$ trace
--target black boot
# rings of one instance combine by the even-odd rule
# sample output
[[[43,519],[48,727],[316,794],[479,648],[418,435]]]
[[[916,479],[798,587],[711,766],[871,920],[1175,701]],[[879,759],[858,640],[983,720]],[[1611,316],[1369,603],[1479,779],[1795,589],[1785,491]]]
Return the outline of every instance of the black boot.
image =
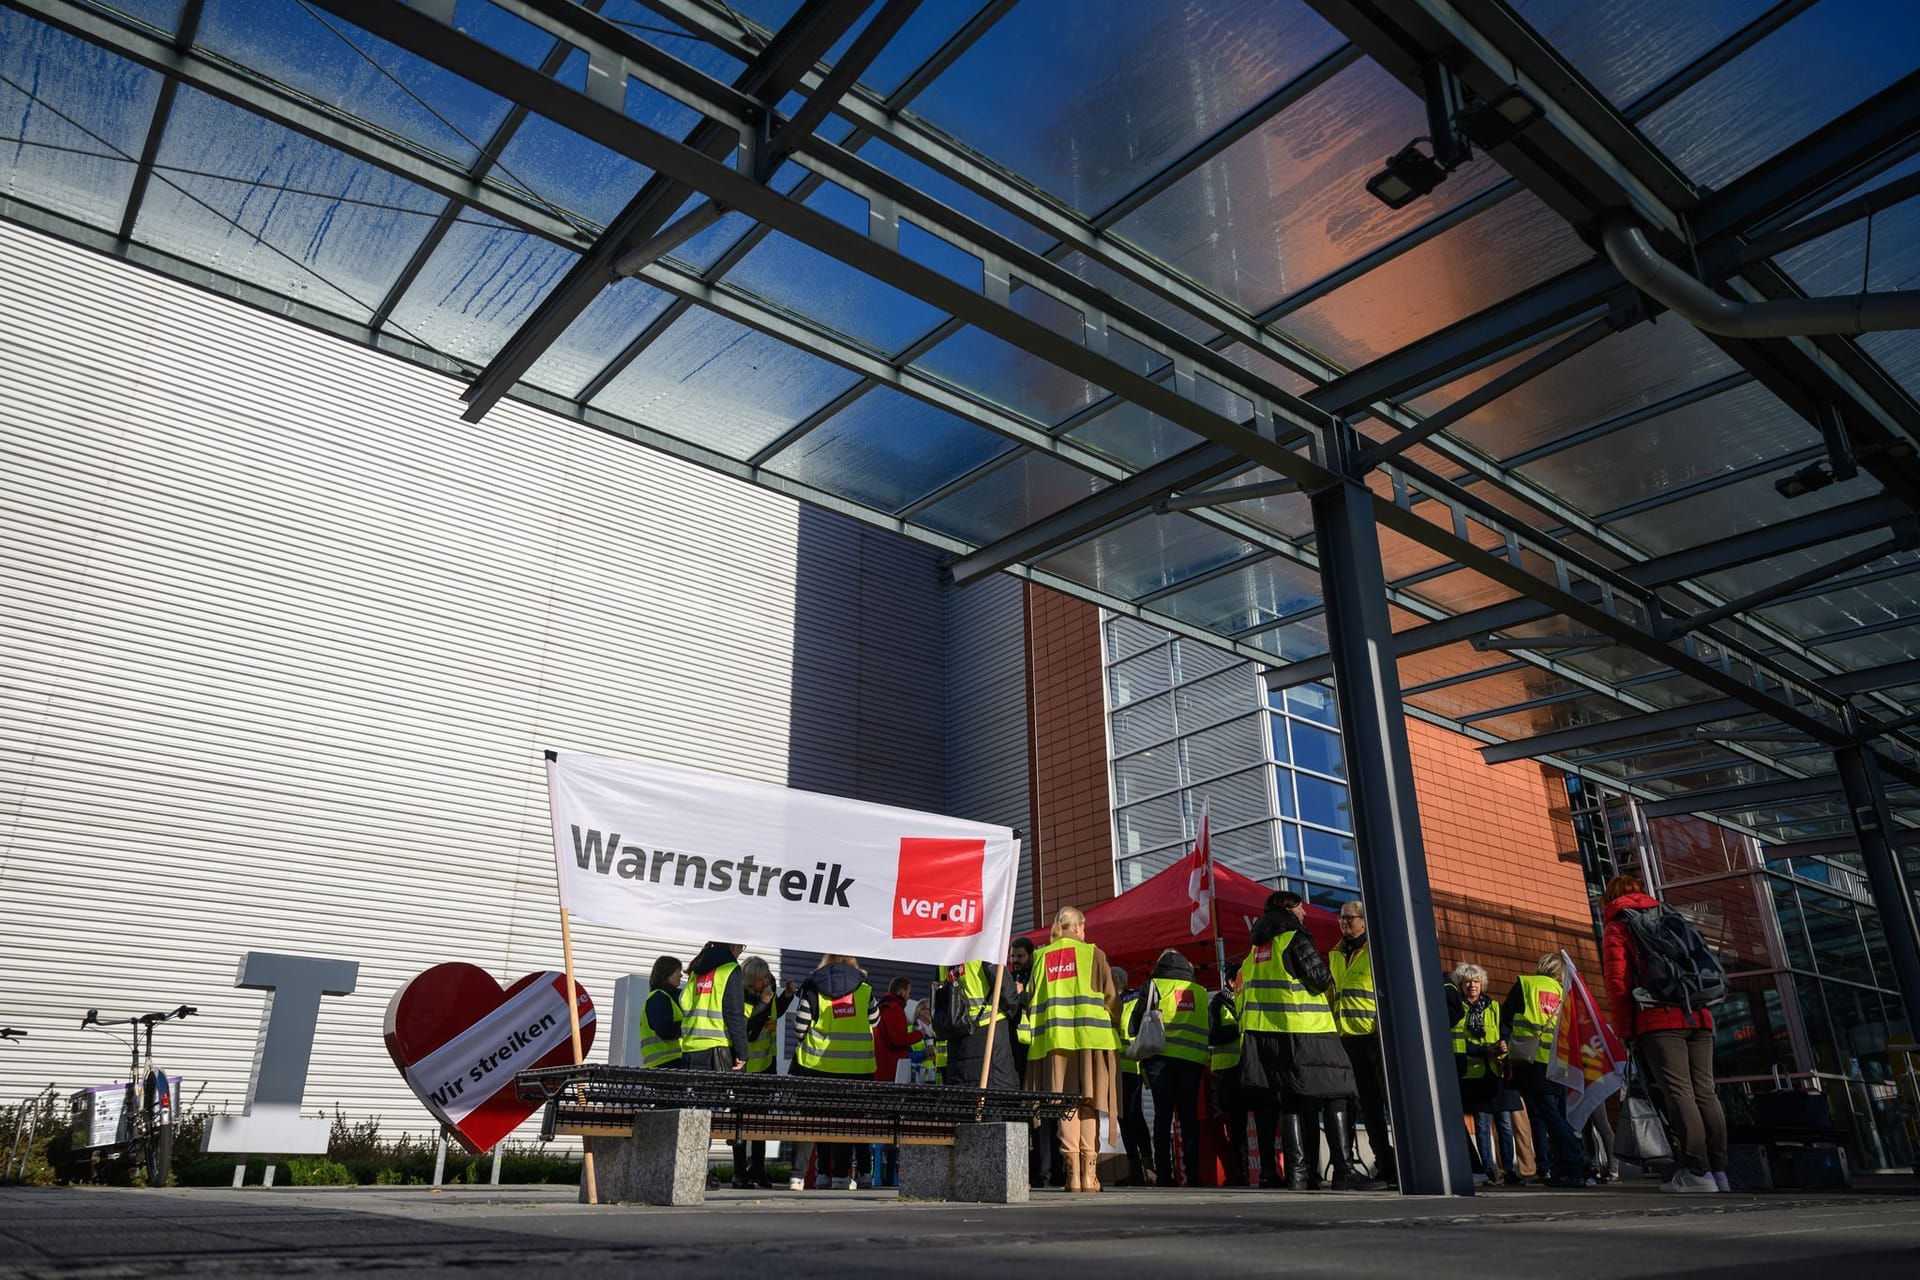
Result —
[[[1260,1186],[1264,1189],[1276,1189],[1284,1186],[1277,1156],[1279,1149],[1277,1142],[1278,1112],[1270,1098],[1256,1105],[1254,1113],[1258,1147],[1258,1160],[1260,1167]]]
[[[1331,1188],[1336,1191],[1345,1190],[1377,1191],[1385,1188],[1385,1184],[1359,1175],[1352,1166],[1349,1154],[1353,1136],[1351,1114],[1347,1098],[1327,1101],[1324,1111],[1332,1150],[1333,1173]]]
[[[1304,1144],[1302,1117],[1288,1110],[1279,1116],[1280,1138],[1286,1166],[1286,1188],[1291,1191],[1305,1191],[1311,1188],[1310,1170]]]
[[[1316,1105],[1314,1110],[1302,1114],[1297,1117],[1301,1130],[1302,1166],[1308,1190],[1322,1190],[1323,1167],[1321,1157],[1321,1113]]]

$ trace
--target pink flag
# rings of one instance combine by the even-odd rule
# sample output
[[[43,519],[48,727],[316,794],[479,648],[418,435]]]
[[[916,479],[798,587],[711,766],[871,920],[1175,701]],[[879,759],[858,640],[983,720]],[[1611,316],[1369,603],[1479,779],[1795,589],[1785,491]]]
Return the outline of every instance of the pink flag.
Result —
[[[1547,1065],[1547,1077],[1567,1087],[1566,1115],[1571,1128],[1578,1134],[1594,1111],[1622,1087],[1627,1053],[1620,1039],[1600,1015],[1592,996],[1567,953],[1562,952],[1566,975],[1552,1056]]]
[[[1190,915],[1190,934],[1198,937],[1207,930],[1211,921],[1213,894],[1212,864],[1209,840],[1209,816],[1204,809],[1196,845],[1188,860],[1189,865],[1188,892],[1194,908]]]

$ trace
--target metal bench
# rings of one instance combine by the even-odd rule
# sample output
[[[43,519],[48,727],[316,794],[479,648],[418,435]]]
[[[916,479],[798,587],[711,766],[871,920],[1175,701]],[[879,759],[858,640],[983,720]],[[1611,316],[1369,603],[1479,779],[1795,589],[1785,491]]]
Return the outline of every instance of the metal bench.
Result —
[[[583,1135],[595,1157],[602,1199],[677,1204],[700,1203],[704,1198],[706,1150],[711,1140],[855,1143],[901,1145],[901,1193],[916,1198],[1004,1201],[1025,1200],[1027,1132],[1035,1122],[1071,1115],[1078,1101],[1073,1095],[929,1085],[902,1085],[869,1080],[589,1065],[525,1070],[515,1077],[521,1099],[544,1102],[542,1136]]]

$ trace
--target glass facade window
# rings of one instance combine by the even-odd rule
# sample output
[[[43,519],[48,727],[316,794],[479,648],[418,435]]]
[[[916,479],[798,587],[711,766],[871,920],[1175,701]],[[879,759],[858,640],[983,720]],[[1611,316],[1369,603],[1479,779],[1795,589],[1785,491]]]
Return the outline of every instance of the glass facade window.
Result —
[[[1316,902],[1334,904],[1357,896],[1357,867],[1344,758],[1332,693],[1314,685],[1271,695],[1264,691],[1254,664],[1126,617],[1110,615],[1103,620],[1118,880],[1123,889],[1135,886],[1186,854],[1196,836],[1202,812],[1209,813],[1214,854],[1222,864],[1269,885],[1291,887]]]

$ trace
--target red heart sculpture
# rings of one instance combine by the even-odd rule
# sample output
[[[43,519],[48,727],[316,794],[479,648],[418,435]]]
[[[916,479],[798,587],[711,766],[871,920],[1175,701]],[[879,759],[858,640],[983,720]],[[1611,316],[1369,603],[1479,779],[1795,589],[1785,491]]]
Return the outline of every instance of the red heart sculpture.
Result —
[[[445,963],[421,972],[394,994],[386,1013],[384,1029],[388,1052],[422,1103],[473,1155],[485,1153],[539,1109],[540,1103],[518,1099],[513,1076],[520,1070],[574,1063],[564,972],[529,973],[504,990],[484,969],[465,963]],[[594,1008],[585,988],[576,984],[583,1061],[591,1047],[595,1028]]]

